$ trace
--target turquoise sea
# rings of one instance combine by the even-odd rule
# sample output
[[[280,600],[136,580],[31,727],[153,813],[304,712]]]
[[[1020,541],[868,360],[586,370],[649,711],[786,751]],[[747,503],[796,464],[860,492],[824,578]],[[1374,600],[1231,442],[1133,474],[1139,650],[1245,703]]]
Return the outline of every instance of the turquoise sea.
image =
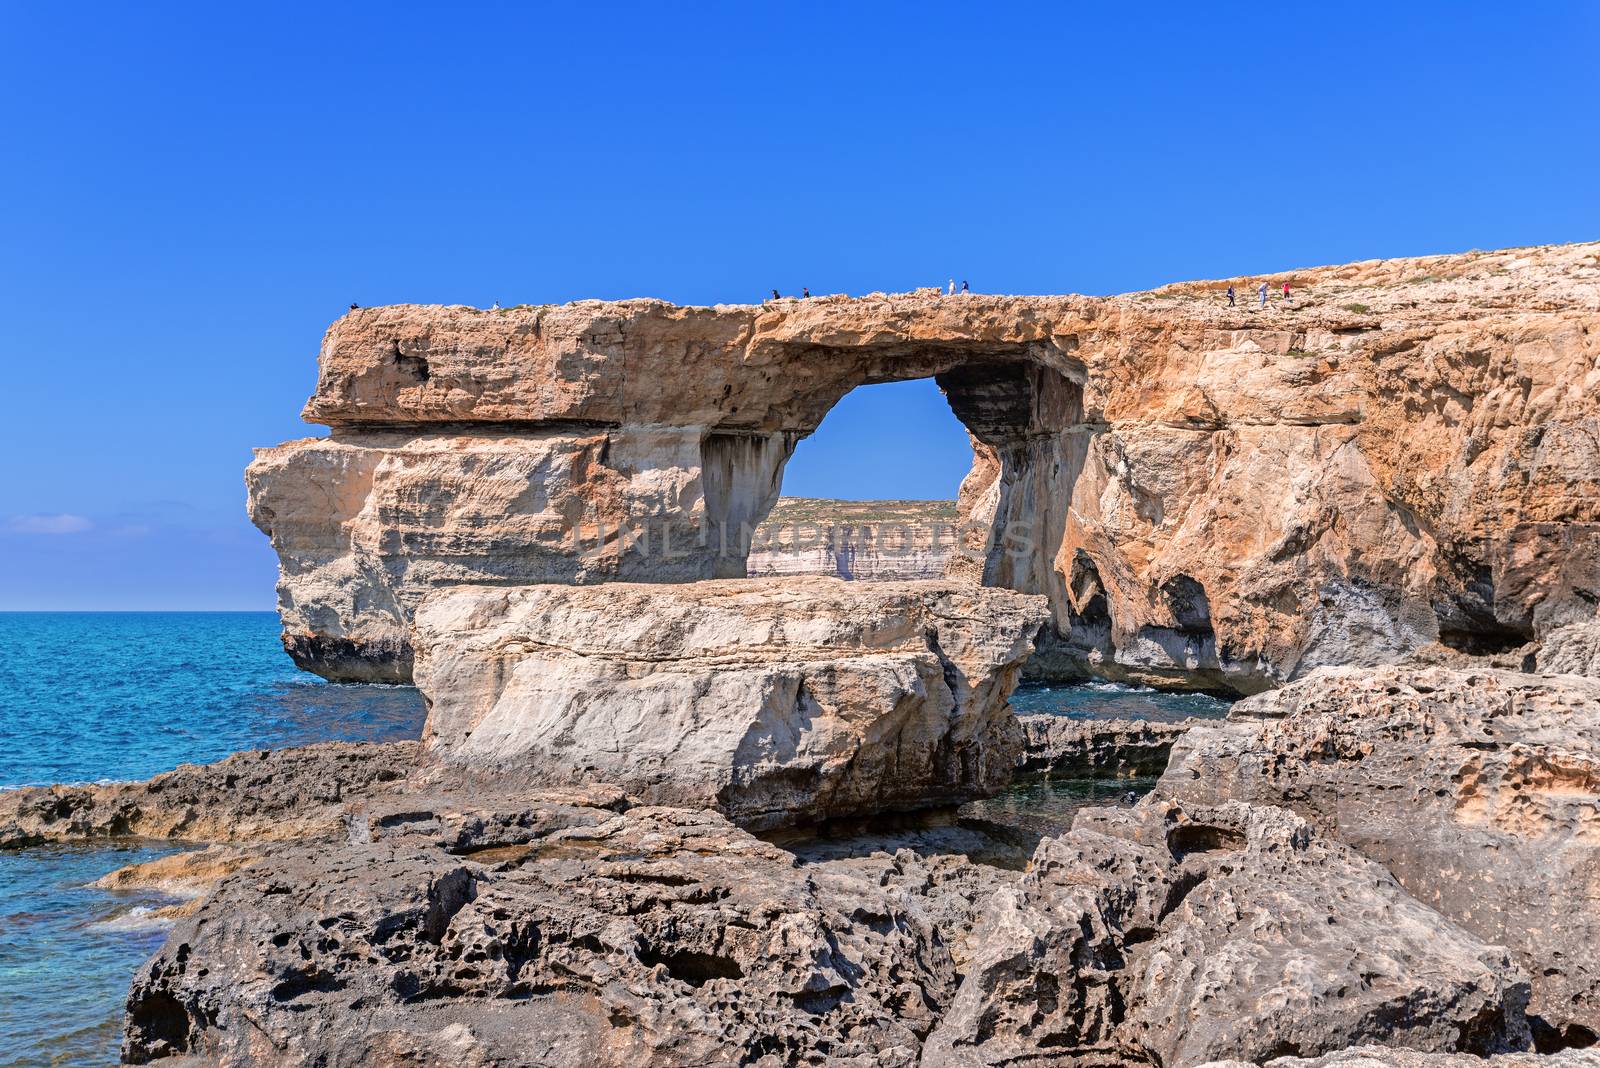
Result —
[[[295,669],[280,647],[276,614],[267,613],[0,613],[0,785],[140,779],[183,763],[213,761],[240,749],[283,746],[330,739],[381,740],[415,737],[424,718],[420,697],[411,687],[333,686]],[[45,847],[0,853],[0,1005],[0,1068],[113,1064],[117,1060],[123,999],[134,969],[163,942],[167,928],[147,915],[171,899],[90,889],[87,884],[119,867],[175,851],[168,843],[133,843],[116,846]]]
[[[245,748],[278,747],[327,740],[390,740],[418,736],[424,715],[418,692],[408,687],[331,685],[296,670],[280,647],[274,613],[0,613],[0,786],[145,778],[183,762],[207,762]],[[172,900],[147,893],[116,893],[87,885],[116,868],[176,851],[168,842],[136,842],[114,845],[47,847],[0,852],[0,1049],[0,1067],[115,1064],[124,996],[134,970],[165,938],[166,926],[149,913]],[[1013,701],[1020,711],[1068,715],[1158,718],[1223,714],[1226,704],[1200,695],[1167,694],[1110,684],[1024,687]],[[1124,783],[1023,783],[991,803],[990,818],[1045,816],[1057,825],[1083,804],[1115,802],[1134,784]]]

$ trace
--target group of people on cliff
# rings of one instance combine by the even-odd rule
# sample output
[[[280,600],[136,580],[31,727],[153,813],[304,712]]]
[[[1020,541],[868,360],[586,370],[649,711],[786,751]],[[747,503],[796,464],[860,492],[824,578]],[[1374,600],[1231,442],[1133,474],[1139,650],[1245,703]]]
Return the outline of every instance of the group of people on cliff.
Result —
[[[1266,307],[1268,303],[1269,285],[1263,281],[1258,287],[1259,302],[1261,307]],[[1226,290],[1227,303],[1231,307],[1236,306],[1236,291],[1234,285],[1230,283]],[[1285,281],[1282,285],[1281,292],[1281,299],[1286,304],[1290,302],[1291,296],[1291,290],[1289,282]]]
[[[955,295],[957,291],[957,283],[952,277],[948,282],[945,291],[946,295]],[[960,283],[960,293],[965,294],[971,293],[968,281],[964,279]],[[785,299],[775,286],[771,291],[771,300],[776,301]],[[799,299],[809,299],[811,295],[808,287],[803,287],[802,292]],[[936,293],[940,287],[934,286]]]

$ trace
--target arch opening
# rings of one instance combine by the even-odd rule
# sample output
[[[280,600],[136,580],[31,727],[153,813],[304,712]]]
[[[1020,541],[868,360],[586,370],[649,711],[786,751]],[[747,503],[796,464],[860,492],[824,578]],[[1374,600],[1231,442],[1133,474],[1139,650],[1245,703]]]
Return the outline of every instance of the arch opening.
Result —
[[[1057,619],[1041,641],[1059,647],[1075,613],[1055,561],[1066,537],[1072,489],[1082,471],[1092,428],[1085,426],[1081,385],[1022,350],[958,354],[936,349],[865,361],[858,382],[810,385],[800,406],[810,418],[794,434],[791,457],[777,467],[766,521],[753,526],[747,575],[830,574],[852,579],[950,578],[1048,596]],[[884,409],[932,423],[934,443],[924,434],[895,434],[894,418],[884,419]],[[907,404],[878,406],[862,402],[874,392],[886,396],[897,391]],[[938,497],[923,496],[942,479],[944,488]],[[883,462],[886,442],[900,462]]]

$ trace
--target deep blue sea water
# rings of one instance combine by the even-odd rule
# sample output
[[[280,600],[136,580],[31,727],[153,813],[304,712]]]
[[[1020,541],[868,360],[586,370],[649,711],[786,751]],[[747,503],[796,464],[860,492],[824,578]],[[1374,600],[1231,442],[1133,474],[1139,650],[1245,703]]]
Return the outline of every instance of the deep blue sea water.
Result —
[[[296,670],[281,648],[274,613],[0,613],[0,785],[143,778],[185,762],[215,761],[237,750],[332,740],[389,740],[419,735],[423,716],[420,697],[412,688],[330,685]],[[0,1067],[113,1064],[117,1058],[122,1005],[131,975],[164,939],[167,927],[147,915],[170,898],[90,889],[87,884],[117,868],[175,851],[169,843],[128,843],[115,846],[46,847],[0,853]]]
[[[330,685],[296,669],[280,647],[276,614],[263,613],[0,613],[0,748],[0,786],[143,778],[185,762],[209,762],[249,747],[273,747],[332,739],[376,740],[412,736],[420,730],[421,700],[411,688]]]

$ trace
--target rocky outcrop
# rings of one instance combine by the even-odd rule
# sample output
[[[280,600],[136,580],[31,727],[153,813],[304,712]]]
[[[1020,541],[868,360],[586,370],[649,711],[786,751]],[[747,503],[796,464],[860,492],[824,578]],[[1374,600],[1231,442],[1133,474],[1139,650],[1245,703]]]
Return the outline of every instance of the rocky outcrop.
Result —
[[[355,782],[340,827],[307,840],[204,853],[120,876],[125,886],[172,876],[216,880],[137,975],[128,999],[124,1053],[128,1062],[447,1065],[968,1064],[1190,1065],[1217,1055],[1257,1059],[1292,1048],[1315,1056],[1365,1041],[1419,1049],[1485,1052],[1526,1041],[1523,979],[1504,956],[1409,897],[1380,867],[1321,837],[1287,811],[1238,803],[1188,809],[1162,802],[1088,814],[1069,835],[1040,842],[1026,874],[977,862],[995,843],[960,825],[875,833],[865,838],[762,841],[711,812],[642,805],[609,787],[493,793],[478,785],[412,781],[399,793],[373,793]]]
[[[1600,822],[1600,681],[1573,677],[1385,668],[1373,671],[1329,668],[1300,683],[1238,703],[1226,724],[1197,726],[1180,739],[1154,797],[1212,804],[1234,799],[1285,806],[1387,868],[1413,896],[1487,941],[1508,947],[1532,978],[1531,1012],[1541,1044],[1583,1044],[1600,1035]]]
[[[1173,742],[1195,724],[1205,721],[1193,718],[1172,722],[1126,719],[1080,719],[1048,714],[1018,715],[1024,736],[1023,751],[1016,768],[1022,774],[1073,778],[1156,776],[1166,770]]]
[[[932,1067],[1049,1063],[1188,1066],[1226,1055],[1253,1060],[1292,1051],[1326,1052],[1368,1041],[1422,1050],[1488,1052],[1524,1045],[1526,981],[1504,956],[1410,897],[1385,871],[1346,848],[1319,837],[1300,819],[1281,809],[1234,804],[1188,810],[1165,804],[1144,804],[1135,810],[1086,810],[1070,834],[1042,842],[1022,883],[990,898],[972,940],[979,948],[950,1007],[927,1041],[923,1064]]]
[[[1047,612],[1042,598],[946,582],[861,584],[822,578],[691,583],[457,589],[431,597],[415,615],[416,679],[430,707],[424,745],[435,775],[540,785],[609,781],[652,803],[714,807],[741,825],[757,828],[958,803],[995,792],[1009,782],[1021,742],[1007,700]]]
[[[1269,276],[1294,285],[1294,300],[1227,307],[1218,281],[1108,298],[897,295],[687,309],[647,300],[494,310],[408,306],[352,311],[327,332],[307,419],[331,426],[333,435],[261,451],[248,474],[253,517],[279,550],[285,643],[302,665],[334,678],[406,678],[409,618],[428,591],[456,584],[706,579],[744,574],[744,535],[772,506],[789,453],[845,392],[862,383],[934,376],[974,438],[975,468],[961,492],[964,556],[951,558],[950,573],[1050,598],[1054,633],[1035,658],[1041,671],[1255,692],[1326,665],[1390,663],[1433,641],[1474,653],[1517,645],[1593,616],[1592,591],[1599,587],[1600,245],[1578,245],[1362,263]]]
[[[791,854],[751,837],[714,814],[662,808],[616,811],[532,795],[521,801],[522,817],[502,806],[498,826],[524,828],[518,835],[481,837],[472,851],[452,851],[437,829],[480,818],[421,803],[408,821],[371,840],[279,849],[271,863],[226,880],[192,919],[180,921],[164,949],[142,968],[129,997],[124,1057],[137,1064],[176,1054],[198,1055],[205,1063],[394,1064],[428,1066],[796,1064],[911,1065],[955,984],[955,963],[916,894],[844,866],[798,865]]]
[[[243,751],[211,765],[184,765],[145,781],[91,785],[34,787],[0,792],[0,849],[59,842],[131,836],[214,842],[298,839],[342,828],[349,805],[357,798],[397,792],[417,761],[418,745],[414,742],[388,743],[330,743],[290,749]]]
[[[1529,982],[1534,983],[1538,1041],[1547,1049],[1587,1042],[1585,987],[1596,938],[1584,909],[1595,787],[1553,773],[1585,766],[1597,681],[1389,671],[1327,673],[1240,706],[1245,719],[1189,727],[1158,790],[1136,806],[1081,810],[1069,834],[1043,838],[942,812],[754,836],[714,811],[654,805],[609,783],[557,788],[419,758],[416,743],[256,752],[83,796],[31,790],[8,795],[0,826],[9,843],[151,832],[232,843],[123,870],[104,884],[201,895],[167,911],[173,935],[135,978],[125,1023],[127,1059],[192,1064],[764,1064],[1068,1064],[1088,1068],[1183,1068],[1213,1059],[1267,1062],[1288,1052],[1316,1058],[1361,1045],[1485,1054],[1530,1044]],[[796,627],[887,626],[891,613],[781,614],[772,592],[819,585],[797,604],[899,590],[918,629],[942,597],[1028,601],[1013,594],[940,584],[873,585],[813,580],[665,586],[677,597],[757,597],[780,626],[762,637],[747,606],[741,617],[752,647],[798,649]],[[632,621],[628,585],[562,590],[581,599],[521,619],[494,601],[543,591],[451,590],[422,606],[478,603],[481,619],[463,609],[463,660],[532,640],[552,620],[581,618],[584,598],[616,594],[614,621]],[[715,635],[723,629],[715,605],[688,616]],[[1232,797],[1279,792],[1279,806]],[[1543,909],[1537,930],[1515,926]],[[420,644],[424,675],[436,653]]]

